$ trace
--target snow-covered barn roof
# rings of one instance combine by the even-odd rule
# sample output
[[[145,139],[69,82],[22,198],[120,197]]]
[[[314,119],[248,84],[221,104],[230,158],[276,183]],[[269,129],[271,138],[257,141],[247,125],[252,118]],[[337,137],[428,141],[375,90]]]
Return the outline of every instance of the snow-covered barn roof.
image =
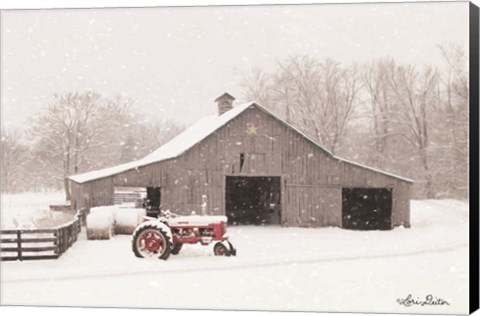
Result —
[[[78,183],[82,183],[110,176],[153,163],[177,157],[214,132],[237,116],[250,106],[254,104],[253,102],[243,104],[239,105],[219,116],[215,115],[203,118],[159,148],[145,157],[139,160],[111,167],[75,175],[68,177],[72,180]]]
[[[285,125],[294,130],[321,149],[334,159],[363,168],[405,181],[409,182],[413,182],[412,180],[374,168],[357,163],[335,156],[330,152],[299,130],[255,102],[249,102],[237,106],[219,116],[215,115],[203,118],[152,153],[139,160],[111,167],[88,172],[71,176],[68,178],[78,183],[83,183],[111,176],[154,163],[178,157],[198,143],[219,129],[249,108],[249,107],[254,106],[277,119]]]

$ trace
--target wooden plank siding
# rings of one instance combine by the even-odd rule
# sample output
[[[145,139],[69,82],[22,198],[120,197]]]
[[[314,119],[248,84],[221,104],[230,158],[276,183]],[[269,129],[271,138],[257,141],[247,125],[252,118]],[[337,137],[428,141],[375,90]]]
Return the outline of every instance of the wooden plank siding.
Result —
[[[92,181],[82,184],[71,182],[72,200],[72,205],[74,209],[88,208],[87,209],[95,206],[110,205],[114,204],[114,190],[113,177],[107,177]]]
[[[225,204],[225,176],[280,176],[282,180],[282,224],[286,226],[342,226],[342,187],[392,188],[393,196],[393,215],[392,222],[394,226],[402,225],[409,226],[409,197],[410,183],[378,172],[336,159],[293,129],[269,114],[256,107],[251,107],[233,119],[224,126],[201,141],[177,158],[155,163],[106,178],[92,181],[81,185],[72,183],[72,192],[76,199],[85,200],[78,205],[88,207],[113,203],[113,187],[118,186],[161,186],[161,209],[183,214],[200,213],[203,195],[207,196],[207,206],[211,214],[224,214]],[[242,166],[240,156],[243,152],[244,161]]]
[[[286,209],[289,210],[285,215],[283,224],[291,226],[309,227],[342,226],[341,207],[341,188],[313,185],[308,186],[302,185],[286,185],[287,200]]]

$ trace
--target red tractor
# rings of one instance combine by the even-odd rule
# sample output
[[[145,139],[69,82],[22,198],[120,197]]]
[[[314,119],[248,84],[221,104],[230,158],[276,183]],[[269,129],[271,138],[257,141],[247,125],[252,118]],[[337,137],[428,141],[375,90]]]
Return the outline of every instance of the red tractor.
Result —
[[[218,241],[213,247],[214,255],[219,256],[236,256],[236,250],[228,240],[228,236],[226,230],[227,216],[201,216],[197,215],[185,216],[181,216],[168,212],[163,212],[159,218],[144,217],[144,222],[137,227],[133,234],[132,245],[132,249],[135,255],[140,258],[157,258],[166,260],[170,254],[179,254],[183,244],[192,244],[199,243],[206,246],[214,241]]]

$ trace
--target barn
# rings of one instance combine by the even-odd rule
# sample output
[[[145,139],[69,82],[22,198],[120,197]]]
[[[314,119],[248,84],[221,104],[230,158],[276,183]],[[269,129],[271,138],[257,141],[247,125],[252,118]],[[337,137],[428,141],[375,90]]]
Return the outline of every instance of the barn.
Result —
[[[137,187],[145,189],[150,208],[182,214],[195,214],[227,215],[231,224],[257,224],[305,227],[322,227],[331,226],[361,230],[387,230],[397,226],[410,227],[410,210],[409,199],[412,180],[337,157],[298,130],[259,104],[252,102],[233,106],[234,97],[226,93],[217,98],[218,115],[204,118],[155,151],[140,160],[112,167],[71,176],[72,207],[79,208],[114,204],[114,191],[123,187]]]

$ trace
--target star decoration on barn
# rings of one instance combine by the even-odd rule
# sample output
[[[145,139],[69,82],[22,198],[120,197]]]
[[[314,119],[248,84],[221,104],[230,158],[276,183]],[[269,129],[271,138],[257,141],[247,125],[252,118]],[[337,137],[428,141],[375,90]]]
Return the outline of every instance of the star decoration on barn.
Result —
[[[252,124],[248,126],[247,129],[247,134],[252,135],[256,135],[257,133],[257,127]]]

